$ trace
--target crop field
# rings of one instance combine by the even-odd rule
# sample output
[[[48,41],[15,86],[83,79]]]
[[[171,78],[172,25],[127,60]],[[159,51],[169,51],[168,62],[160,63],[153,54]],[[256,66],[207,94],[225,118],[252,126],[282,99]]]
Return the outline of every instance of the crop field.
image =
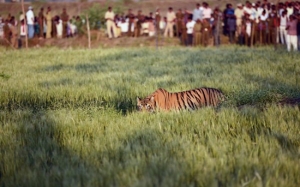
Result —
[[[289,53],[282,49],[275,50],[270,47],[261,47],[253,49],[234,46],[225,46],[218,48],[191,48],[175,47],[161,48],[143,47],[106,49],[102,48],[88,50],[84,49],[69,49],[47,48],[24,50],[7,50],[0,47],[0,186],[73,186],[201,186],[206,187],[243,186],[300,187],[300,119],[299,102],[288,102],[300,98],[300,53]],[[171,92],[176,92],[205,86],[221,89],[226,94],[226,99],[218,109],[208,107],[195,111],[140,113],[136,111],[136,96],[145,97],[161,87]]]

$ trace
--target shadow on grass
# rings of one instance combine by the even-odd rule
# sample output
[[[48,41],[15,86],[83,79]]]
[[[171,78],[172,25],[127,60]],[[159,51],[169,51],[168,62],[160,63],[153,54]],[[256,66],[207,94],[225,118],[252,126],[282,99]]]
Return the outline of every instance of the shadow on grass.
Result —
[[[130,186],[134,185],[139,186],[173,186],[176,184],[180,184],[180,177],[184,172],[184,162],[180,161],[180,156],[177,151],[178,145],[177,145],[166,140],[161,133],[148,129],[149,130],[136,131],[132,132],[120,140],[120,146],[116,149],[109,149],[101,153],[99,159],[102,166],[101,170],[103,170],[103,176],[101,176],[102,186],[108,186]],[[97,152],[95,156],[91,155],[91,157],[97,157]],[[126,171],[127,175],[124,175]]]
[[[278,142],[282,149],[286,152],[292,153],[290,154],[294,156],[300,159],[300,153],[299,155],[298,150],[300,146],[300,139],[296,140],[293,140],[279,133],[272,133],[272,135]]]
[[[81,144],[77,144],[80,148],[76,151],[66,145],[68,141],[64,136],[66,135],[70,136],[68,132],[72,132],[72,128],[63,130],[63,124],[56,124],[54,119],[49,116],[46,111],[41,111],[37,113],[27,111],[14,120],[16,124],[16,128],[11,141],[2,142],[0,149],[2,154],[0,154],[0,185],[3,186],[130,186],[134,185],[139,186],[175,186],[179,184],[187,184],[181,177],[184,173],[189,173],[184,167],[185,163],[181,160],[178,151],[179,145],[173,142],[166,141],[161,133],[151,130],[137,131],[127,135],[116,142],[110,142],[101,150],[93,150],[93,139],[87,139]],[[72,134],[79,140],[85,137],[85,133]],[[189,178],[189,183],[198,186],[197,178]],[[121,146],[110,146],[114,143]],[[108,137],[104,134],[103,140]],[[92,147],[86,147],[85,143]],[[88,154],[84,153],[88,150]]]
[[[84,180],[88,180],[88,176],[85,176],[85,171],[81,168],[85,163],[81,158],[62,146],[61,144],[65,138],[59,135],[62,135],[54,121],[47,115],[45,111],[34,112],[26,110],[24,112],[19,113],[18,118],[14,117],[15,128],[13,134],[12,142],[7,142],[5,146],[1,146],[1,152],[3,152],[1,162],[1,167],[2,177],[0,181],[1,186],[59,186],[72,185],[72,180],[76,179],[76,184],[83,184]],[[91,167],[90,169],[95,169]]]
[[[245,79],[258,84],[259,88],[255,90],[251,91],[243,90],[233,93],[233,99],[236,104],[236,106],[241,108],[248,105],[255,106],[259,108],[264,109],[267,104],[274,103],[284,105],[289,105],[300,106],[300,87],[295,85],[290,85],[285,83],[279,82],[272,78],[265,78],[255,75],[247,74],[244,75]]]
[[[11,123],[11,133],[6,135],[7,139],[0,142],[0,186],[203,186],[212,186],[213,184],[219,186],[226,186],[230,184],[238,184],[240,180],[234,179],[235,173],[234,169],[230,170],[224,168],[216,173],[215,168],[197,168],[193,167],[193,162],[185,160],[184,145],[180,141],[172,138],[167,138],[164,133],[149,128],[145,128],[134,131],[130,131],[118,134],[117,130],[113,132],[115,137],[111,139],[111,133],[105,133],[93,131],[91,136],[85,133],[87,127],[79,129],[75,122],[74,125],[67,125],[61,120],[59,124],[55,118],[46,111],[35,111],[26,110],[22,111],[13,111],[12,115],[4,114],[0,114],[0,118],[7,121],[3,123]],[[220,174],[225,178],[218,178]]]
[[[120,112],[124,115],[131,112],[135,109],[136,105],[134,100],[126,95],[118,95],[113,97],[107,98],[99,96],[93,97],[85,97],[84,94],[81,97],[80,95],[75,97],[74,95],[70,96],[71,92],[70,94],[67,90],[66,92],[59,95],[54,96],[49,95],[45,96],[45,95],[40,96],[39,94],[27,93],[20,93],[22,95],[18,95],[19,93],[8,94],[7,98],[4,102],[0,103],[0,110],[6,110],[10,111],[19,110],[34,110],[32,111],[49,110],[47,109],[53,110],[65,108],[70,108],[74,109],[81,108],[85,109],[90,108],[97,108],[101,109],[109,107],[113,107],[116,111]]]
[[[276,140],[280,146],[284,153],[285,153],[292,157],[296,158],[300,158],[300,153],[299,155],[298,150],[300,147],[300,139],[298,138],[291,139],[282,133],[274,131],[272,128],[272,124],[270,124],[269,120],[263,119],[265,118],[262,112],[255,112],[255,110],[260,110],[256,108],[250,108],[250,110],[241,110],[241,117],[242,117],[247,121],[253,121],[247,126],[245,126],[246,129],[251,141],[255,142],[260,141],[257,137],[265,137],[268,139],[276,139]]]

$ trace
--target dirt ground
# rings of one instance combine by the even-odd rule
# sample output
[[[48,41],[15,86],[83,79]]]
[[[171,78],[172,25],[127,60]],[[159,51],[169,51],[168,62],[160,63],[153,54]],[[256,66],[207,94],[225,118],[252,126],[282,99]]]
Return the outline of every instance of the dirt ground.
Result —
[[[110,39],[106,36],[104,31],[99,32],[97,31],[91,31],[91,48],[96,48],[100,47],[104,48],[123,47],[143,47],[150,46],[154,47],[169,46],[176,46],[180,45],[180,41],[178,37],[170,38],[165,38],[161,36],[157,37],[150,37],[142,36],[137,38],[131,37],[126,37],[128,36],[123,37]],[[49,47],[68,48],[88,48],[88,40],[87,36],[83,35],[84,36],[78,36],[67,38],[57,39],[59,38],[43,39],[35,38],[28,40],[28,44],[29,48]],[[12,49],[8,41],[4,40],[5,39],[0,39],[0,45],[4,46],[9,49]],[[26,40],[22,39],[22,48],[25,48],[25,41]],[[212,43],[212,38],[211,41]]]

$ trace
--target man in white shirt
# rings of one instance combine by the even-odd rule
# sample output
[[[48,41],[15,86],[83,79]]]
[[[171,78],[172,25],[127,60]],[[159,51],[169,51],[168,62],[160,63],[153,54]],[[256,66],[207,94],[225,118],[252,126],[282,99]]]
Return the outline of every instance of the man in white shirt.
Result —
[[[279,8],[279,16],[281,16],[283,11],[286,10],[286,5],[282,3],[280,4],[278,5],[280,5]]]
[[[257,17],[262,15],[262,13],[264,9],[263,7],[259,6],[257,6]]]
[[[261,21],[267,21],[267,20],[269,16],[269,15],[265,9],[262,13],[261,17],[260,15]]]
[[[246,14],[250,16],[252,12],[252,6],[250,2],[248,0],[243,8],[244,12],[244,14]]]
[[[129,20],[128,19],[126,20],[123,18],[122,20],[118,22],[118,27],[122,28],[121,29],[121,35],[124,36],[125,36],[129,29]]]
[[[107,26],[107,32],[110,39],[112,38],[112,34],[115,38],[117,37],[116,26],[114,21],[115,15],[113,11],[112,12],[112,7],[108,7],[108,10],[105,14],[105,18]]]
[[[252,12],[250,18],[252,20],[256,21],[258,17],[258,13],[257,6],[255,3],[252,3],[252,10],[251,8]]]
[[[166,25],[166,21],[167,23],[166,17],[165,17],[159,21],[159,28],[161,31],[161,33],[164,29],[165,31]]]
[[[169,10],[166,16],[167,20],[166,28],[164,34],[165,38],[166,37],[168,36],[168,32],[170,37],[173,37],[174,33],[173,28],[176,18],[176,16],[174,12],[172,7],[169,7]]]
[[[286,44],[287,38],[287,32],[286,28],[288,19],[287,16],[287,12],[288,11],[284,10],[281,15],[280,18],[280,25],[279,29],[281,42],[282,44]]]
[[[289,3],[286,9],[287,11],[287,15],[289,21],[289,17],[294,14],[294,8],[292,4],[293,3]]]
[[[195,21],[192,20],[190,16],[188,19],[188,22],[186,23],[187,33],[187,44],[188,46],[192,46],[193,42],[193,33],[194,29]]]
[[[237,10],[236,8],[234,14],[236,18],[236,28],[237,26],[236,33],[237,31],[236,36],[239,36],[241,33],[242,23],[242,19],[244,15],[244,12],[243,7],[241,3],[238,3],[237,6]]]
[[[211,17],[212,11],[208,4],[209,3],[203,2],[203,10],[202,11],[203,19],[210,19]]]
[[[28,33],[28,37],[29,39],[34,37],[34,15],[32,6],[29,6],[28,10],[26,14]]]

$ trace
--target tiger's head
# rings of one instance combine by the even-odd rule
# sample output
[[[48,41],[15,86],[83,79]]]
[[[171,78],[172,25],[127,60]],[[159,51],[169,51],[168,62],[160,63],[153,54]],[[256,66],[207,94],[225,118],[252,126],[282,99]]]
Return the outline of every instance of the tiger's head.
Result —
[[[140,111],[144,111],[151,112],[151,113],[155,111],[155,100],[153,96],[149,97],[151,98],[140,99],[142,98],[137,97],[137,110]]]

